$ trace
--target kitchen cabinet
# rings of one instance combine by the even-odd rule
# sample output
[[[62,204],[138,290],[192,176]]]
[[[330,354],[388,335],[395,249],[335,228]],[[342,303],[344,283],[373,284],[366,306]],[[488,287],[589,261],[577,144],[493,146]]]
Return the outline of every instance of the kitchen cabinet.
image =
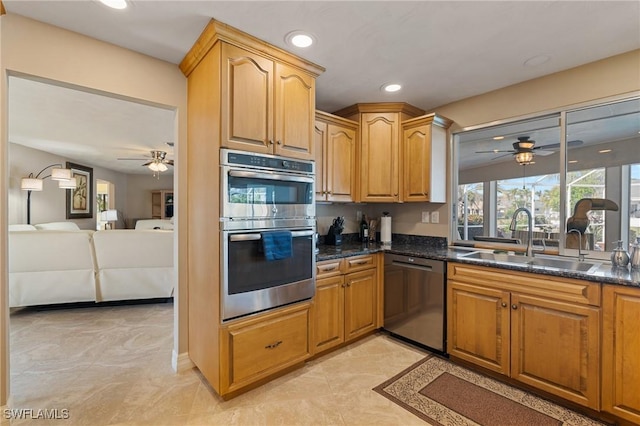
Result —
[[[304,321],[306,307],[289,315],[287,310],[276,309],[241,321],[222,322],[220,302],[222,256],[219,226],[211,226],[220,220],[220,185],[219,160],[221,147],[313,159],[313,127],[315,115],[315,78],[325,69],[218,21],[212,19],[180,64],[180,68],[187,78],[187,125],[188,141],[184,153],[189,166],[185,171],[186,187],[187,256],[189,261],[185,272],[189,283],[188,301],[189,308],[188,329],[188,355],[215,392],[225,399],[241,392],[302,362],[308,354],[308,340],[309,324]],[[280,338],[276,332],[281,329],[296,330]],[[265,348],[280,341],[284,342],[273,348]],[[274,339],[262,340],[263,335]]]
[[[311,336],[313,353],[319,353],[353,340],[381,327],[379,308],[380,298],[379,294],[380,288],[378,273],[379,255],[365,255],[349,257],[342,259],[317,262],[317,272],[316,293],[312,310],[312,325]]]
[[[497,269],[489,267],[454,263],[448,264],[448,351],[451,356],[473,363],[578,404],[594,409],[599,409],[600,381],[600,285],[579,280]]]
[[[221,359],[224,366],[223,370],[226,374],[222,378],[222,394],[232,393],[287,367],[300,363],[310,356],[310,350],[308,337],[309,313],[310,302],[295,305],[266,314],[232,323],[222,329]]]
[[[291,66],[241,47],[223,42],[222,49],[221,83],[222,87],[222,147],[304,159],[313,159],[314,149],[313,128],[315,107],[315,77]]]
[[[449,119],[433,114],[430,114],[407,120],[402,123],[403,138],[402,139],[403,177],[401,198],[403,202],[435,202],[442,203],[446,202],[447,162],[447,130],[453,122]]]
[[[316,201],[342,202],[355,202],[357,166],[358,123],[320,111],[316,111],[315,132],[316,189]]]
[[[360,143],[359,147],[360,163],[360,170],[358,175],[359,201],[364,202],[401,202],[402,158],[401,142],[402,138],[402,121],[424,114],[423,110],[405,103],[371,103],[369,104],[357,104],[334,113],[335,114],[358,122],[360,127]]]
[[[640,288],[611,285],[603,285],[603,319],[602,378],[602,410],[613,414],[634,424],[640,424]]]
[[[152,213],[151,217],[154,219],[168,219],[173,217],[174,205],[173,201],[174,199],[173,194],[173,190],[157,190],[151,192],[151,201]]]

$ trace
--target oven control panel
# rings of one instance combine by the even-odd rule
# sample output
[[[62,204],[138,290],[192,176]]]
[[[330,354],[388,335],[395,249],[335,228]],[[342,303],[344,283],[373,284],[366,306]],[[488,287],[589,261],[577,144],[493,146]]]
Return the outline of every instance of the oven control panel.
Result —
[[[288,171],[309,174],[314,174],[314,166],[312,162],[300,161],[282,157],[267,155],[263,155],[226,150],[222,150],[221,159],[221,164],[229,165],[244,166],[254,168],[267,169],[277,171]]]

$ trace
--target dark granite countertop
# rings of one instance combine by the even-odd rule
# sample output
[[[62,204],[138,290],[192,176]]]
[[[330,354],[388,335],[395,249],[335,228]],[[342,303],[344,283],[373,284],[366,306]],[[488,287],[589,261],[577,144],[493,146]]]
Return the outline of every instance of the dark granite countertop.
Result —
[[[393,234],[393,243],[389,246],[383,246],[379,244],[371,244],[367,246],[352,240],[339,246],[320,245],[316,260],[321,261],[374,253],[382,251],[397,254],[446,261],[489,266],[507,270],[528,272],[551,276],[571,278],[603,283],[636,287],[640,287],[640,270],[633,270],[629,268],[613,268],[608,261],[595,260],[595,263],[602,263],[597,269],[588,272],[563,270],[551,268],[532,267],[526,264],[513,263],[474,259],[465,259],[464,254],[469,253],[469,249],[447,247],[445,238],[398,235]]]

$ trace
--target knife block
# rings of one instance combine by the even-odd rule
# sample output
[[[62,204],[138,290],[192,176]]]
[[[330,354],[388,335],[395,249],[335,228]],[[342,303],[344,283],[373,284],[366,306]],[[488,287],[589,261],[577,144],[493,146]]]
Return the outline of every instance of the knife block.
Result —
[[[325,244],[329,245],[333,245],[337,246],[342,244],[342,235],[340,234],[335,233],[333,226],[331,226],[325,238]]]

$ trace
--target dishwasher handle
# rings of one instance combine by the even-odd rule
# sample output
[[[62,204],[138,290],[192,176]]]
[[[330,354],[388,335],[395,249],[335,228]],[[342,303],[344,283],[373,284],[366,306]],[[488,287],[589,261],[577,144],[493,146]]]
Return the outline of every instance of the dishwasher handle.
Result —
[[[396,260],[392,261],[392,265],[397,266],[414,269],[422,271],[429,272],[433,271],[433,268],[430,266],[426,266],[408,263],[396,261],[394,261]]]

